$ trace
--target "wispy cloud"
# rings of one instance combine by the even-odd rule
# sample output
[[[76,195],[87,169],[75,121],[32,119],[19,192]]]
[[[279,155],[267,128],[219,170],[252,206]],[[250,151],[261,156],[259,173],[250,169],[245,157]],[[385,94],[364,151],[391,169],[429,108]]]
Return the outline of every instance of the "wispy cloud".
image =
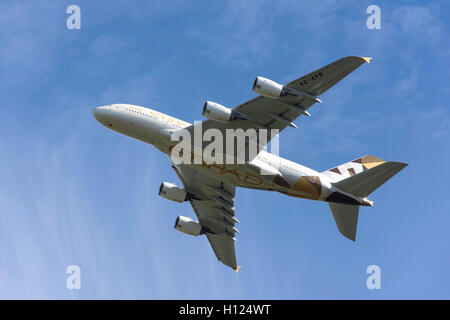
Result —
[[[252,64],[262,62],[267,56],[269,50],[276,38],[272,30],[272,23],[271,4],[266,2],[265,5],[255,2],[231,1],[227,1],[225,6],[218,6],[215,11],[213,16],[207,17],[210,21],[208,29],[191,26],[186,32],[188,37],[195,41],[199,42],[203,48],[200,53],[221,64],[232,64],[242,67],[247,68]]]

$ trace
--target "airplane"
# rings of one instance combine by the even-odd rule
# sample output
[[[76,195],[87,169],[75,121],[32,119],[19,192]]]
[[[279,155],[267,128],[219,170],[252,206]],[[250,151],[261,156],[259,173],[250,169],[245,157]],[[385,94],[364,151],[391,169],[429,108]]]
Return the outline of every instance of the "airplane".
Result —
[[[178,202],[189,201],[198,220],[178,215],[174,228],[183,233],[194,236],[205,235],[219,261],[238,272],[239,268],[236,261],[235,246],[238,220],[235,216],[234,200],[236,187],[275,191],[294,197],[327,202],[330,208],[339,232],[348,239],[355,241],[359,210],[360,206],[373,206],[373,202],[366,197],[405,167],[406,163],[386,161],[374,156],[367,155],[334,167],[323,172],[319,172],[283,158],[264,149],[271,140],[287,127],[297,128],[293,121],[302,115],[311,116],[308,111],[312,105],[323,101],[318,97],[363,64],[370,63],[371,58],[347,56],[284,85],[263,77],[256,77],[253,83],[253,90],[258,96],[231,109],[217,103],[208,101],[204,104],[202,114],[207,120],[192,124],[148,108],[129,104],[113,104],[94,108],[93,113],[96,120],[110,129],[154,146],[170,157],[171,164],[183,187],[167,182],[161,182],[158,194],[166,199]],[[226,135],[228,129],[254,130],[259,133],[264,131],[269,132],[266,138],[259,139],[257,152],[252,154],[248,151],[250,139],[244,140],[244,156],[240,163],[215,161],[185,162],[175,161],[172,151],[179,141],[174,141],[173,136],[181,131],[194,135],[200,126],[200,134],[204,134],[210,128]],[[196,147],[205,151],[209,141],[202,141]],[[223,150],[218,152],[219,159],[227,155]],[[233,150],[232,159],[237,159],[237,150]],[[193,159],[191,148],[189,159]]]

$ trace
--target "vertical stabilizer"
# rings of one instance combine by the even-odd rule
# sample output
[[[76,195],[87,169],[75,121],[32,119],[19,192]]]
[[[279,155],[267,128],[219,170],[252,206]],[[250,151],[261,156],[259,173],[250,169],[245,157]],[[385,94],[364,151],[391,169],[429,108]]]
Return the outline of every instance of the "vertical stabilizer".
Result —
[[[366,171],[384,163],[386,161],[379,158],[371,155],[367,155],[351,161],[350,161],[332,168],[323,172],[321,172],[334,182],[336,182],[358,174],[364,171]]]
[[[356,237],[357,224],[358,220],[359,206],[353,205],[341,204],[333,203],[329,203],[330,208],[332,212],[333,216],[340,233],[350,240],[355,241]]]

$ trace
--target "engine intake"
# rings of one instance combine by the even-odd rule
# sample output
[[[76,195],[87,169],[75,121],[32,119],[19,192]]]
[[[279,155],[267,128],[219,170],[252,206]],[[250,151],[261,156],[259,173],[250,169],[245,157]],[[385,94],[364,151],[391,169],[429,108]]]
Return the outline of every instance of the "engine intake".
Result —
[[[224,106],[214,102],[208,101],[206,101],[203,107],[202,114],[204,116],[208,119],[219,122],[227,123],[232,120],[233,113],[232,110]]]
[[[172,201],[181,202],[185,201],[187,197],[187,193],[184,189],[180,188],[174,184],[166,182],[162,182],[159,189],[158,194],[160,196],[164,198]]]
[[[175,222],[174,228],[179,231],[193,236],[197,236],[201,234],[202,230],[202,225],[196,221],[193,220],[187,217],[182,216],[178,216]]]

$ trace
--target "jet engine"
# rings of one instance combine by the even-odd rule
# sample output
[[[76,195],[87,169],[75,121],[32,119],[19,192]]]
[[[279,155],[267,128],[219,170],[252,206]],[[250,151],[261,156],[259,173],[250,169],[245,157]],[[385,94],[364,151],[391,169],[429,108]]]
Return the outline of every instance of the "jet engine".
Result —
[[[196,221],[193,220],[187,217],[182,216],[178,216],[175,222],[174,228],[179,231],[193,236],[197,236],[201,234],[202,230],[202,225]]]
[[[323,102],[319,98],[313,95],[290,88],[277,83],[269,79],[259,76],[254,79],[252,90],[257,93],[268,98],[277,99],[283,96],[303,97],[311,99],[316,102]]]
[[[182,202],[186,200],[187,196],[187,192],[184,189],[180,188],[174,184],[166,182],[162,182],[159,189],[158,195],[166,199],[178,202]]]
[[[278,98],[282,95],[283,91],[283,85],[277,83],[269,79],[262,77],[257,76],[254,81],[252,90],[257,93],[261,95],[269,98],[273,98],[277,99]]]
[[[206,118],[214,121],[226,123],[232,120],[233,113],[232,110],[224,106],[214,102],[208,101],[203,105],[202,115],[206,117]]]

